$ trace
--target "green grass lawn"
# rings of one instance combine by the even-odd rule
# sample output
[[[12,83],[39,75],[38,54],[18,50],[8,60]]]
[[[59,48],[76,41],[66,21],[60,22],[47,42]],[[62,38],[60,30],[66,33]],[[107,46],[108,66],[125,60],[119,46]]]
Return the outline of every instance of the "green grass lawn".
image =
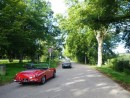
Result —
[[[103,67],[99,68],[99,67],[96,69],[103,73],[107,75],[113,79],[114,80],[118,82],[123,83],[130,84],[130,75],[128,75],[122,72],[118,72],[112,69],[112,68],[107,67]]]
[[[1,59],[0,64],[5,64],[6,66],[6,75],[0,75],[0,85],[2,85],[13,81],[13,79],[17,73],[21,71],[25,70],[27,69],[23,68],[23,65],[27,62],[22,63],[18,63],[17,60],[12,63],[10,63],[6,60],[2,60]],[[51,66],[50,67],[56,68],[59,64],[58,65],[59,61],[53,61],[52,63],[51,61]]]
[[[23,64],[25,63],[9,63],[5,64],[6,66],[6,75],[0,75],[0,85],[13,81],[13,79],[16,73],[21,71],[26,69],[24,67],[23,69]]]
[[[10,63],[8,59],[2,59],[1,61],[0,59],[0,64],[9,64]],[[12,63],[18,63],[19,61],[20,60],[14,59]],[[31,60],[23,60],[23,62],[29,62]]]
[[[123,72],[118,72],[114,70],[111,68],[107,67],[103,67],[99,68],[98,66],[98,68],[96,67],[97,70],[106,75],[112,79],[125,89],[129,91],[130,91],[130,75],[127,74]]]

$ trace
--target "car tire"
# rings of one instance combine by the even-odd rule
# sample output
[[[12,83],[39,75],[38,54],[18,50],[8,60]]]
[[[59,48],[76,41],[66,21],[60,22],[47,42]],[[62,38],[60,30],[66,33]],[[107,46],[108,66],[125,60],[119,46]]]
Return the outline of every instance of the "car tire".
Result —
[[[41,79],[41,84],[45,84],[46,80],[46,79],[44,75]]]

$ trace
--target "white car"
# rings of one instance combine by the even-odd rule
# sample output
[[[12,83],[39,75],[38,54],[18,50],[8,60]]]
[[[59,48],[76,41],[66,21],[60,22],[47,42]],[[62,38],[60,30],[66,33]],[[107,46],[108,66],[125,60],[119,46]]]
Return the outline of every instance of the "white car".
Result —
[[[72,68],[72,64],[71,64],[70,60],[65,59],[62,63],[62,68]]]

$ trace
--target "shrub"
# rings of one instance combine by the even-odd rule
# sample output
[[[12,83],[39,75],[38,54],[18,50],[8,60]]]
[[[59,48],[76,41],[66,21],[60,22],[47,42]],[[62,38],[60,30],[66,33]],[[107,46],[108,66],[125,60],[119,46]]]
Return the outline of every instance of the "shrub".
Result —
[[[117,61],[116,65],[115,63],[113,67],[116,71],[123,72],[124,68],[124,61]]]
[[[114,58],[115,59],[110,59],[107,61],[107,65],[113,69],[119,72],[125,72],[126,74],[130,74],[130,61],[126,60],[121,60]]]
[[[117,59],[115,58],[111,59],[108,59],[107,61],[107,65],[112,68],[115,66],[113,65],[117,65]]]
[[[124,68],[124,73],[128,75],[130,75],[130,69],[128,69]]]

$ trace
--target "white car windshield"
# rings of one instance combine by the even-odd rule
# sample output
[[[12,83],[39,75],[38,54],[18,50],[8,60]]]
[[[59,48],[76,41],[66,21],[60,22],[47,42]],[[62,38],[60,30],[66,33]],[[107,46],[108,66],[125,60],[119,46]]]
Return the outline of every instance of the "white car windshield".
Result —
[[[70,60],[65,60],[62,62],[66,63],[70,63]]]

